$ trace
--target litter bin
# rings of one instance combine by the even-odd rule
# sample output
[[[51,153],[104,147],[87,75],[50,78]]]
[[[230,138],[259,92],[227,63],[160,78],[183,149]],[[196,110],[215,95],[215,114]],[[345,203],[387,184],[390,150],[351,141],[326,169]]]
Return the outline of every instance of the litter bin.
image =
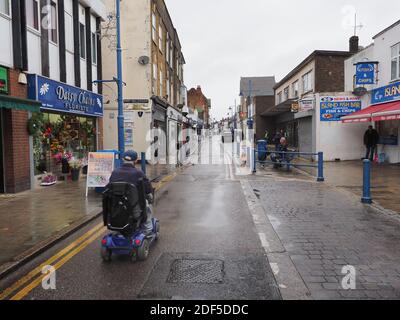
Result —
[[[267,141],[265,140],[261,140],[257,141],[258,161],[266,161],[267,157]]]
[[[96,152],[103,153],[114,153],[114,169],[118,168],[122,165],[121,161],[122,162],[119,156],[119,154],[120,154],[118,150],[100,150]],[[106,189],[103,187],[96,187],[95,190],[96,193],[101,193]]]

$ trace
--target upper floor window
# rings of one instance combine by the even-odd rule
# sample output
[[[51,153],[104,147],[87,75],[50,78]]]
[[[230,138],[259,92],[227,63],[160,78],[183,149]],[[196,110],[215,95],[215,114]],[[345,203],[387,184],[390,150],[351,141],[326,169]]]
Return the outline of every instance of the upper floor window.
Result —
[[[163,29],[160,23],[159,28],[159,49],[162,53],[163,51]]]
[[[400,77],[400,43],[391,48],[391,80],[399,79]]]
[[[297,98],[299,94],[299,82],[297,81],[293,83],[292,86],[292,96],[293,98]]]
[[[81,23],[80,24],[80,56],[82,59],[86,59],[86,36],[85,25]]]
[[[51,1],[50,6],[51,6],[50,11],[50,17],[49,36],[50,40],[54,43],[57,43],[58,41],[58,34],[57,15],[57,4],[53,1]]]
[[[96,33],[92,32],[91,35],[92,55],[92,62],[93,64],[97,64],[97,37]]]
[[[6,15],[10,16],[10,4],[9,0],[0,0],[0,13],[2,13]]]
[[[283,103],[282,102],[282,92],[279,92],[277,95],[277,104]]]
[[[312,72],[310,71],[302,77],[303,87],[303,93],[306,93],[312,90]]]
[[[156,15],[153,11],[152,13],[152,39],[155,43],[156,41],[157,32],[156,23]]]
[[[287,101],[289,98],[289,87],[286,87],[284,90],[284,101]]]
[[[39,31],[39,4],[37,0],[27,0],[26,3],[26,22],[29,27],[31,27],[36,30]]]
[[[170,41],[170,37],[168,31],[166,34],[165,55],[166,53],[166,61],[169,65],[169,56],[170,50],[169,52]]]

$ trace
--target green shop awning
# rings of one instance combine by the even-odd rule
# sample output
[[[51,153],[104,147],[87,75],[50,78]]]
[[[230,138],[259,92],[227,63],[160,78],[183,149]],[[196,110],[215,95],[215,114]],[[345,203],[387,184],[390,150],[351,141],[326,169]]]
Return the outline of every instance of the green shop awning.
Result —
[[[42,105],[39,101],[17,98],[6,95],[1,95],[0,93],[0,108],[4,108],[21,110],[33,112],[40,112],[40,109]]]

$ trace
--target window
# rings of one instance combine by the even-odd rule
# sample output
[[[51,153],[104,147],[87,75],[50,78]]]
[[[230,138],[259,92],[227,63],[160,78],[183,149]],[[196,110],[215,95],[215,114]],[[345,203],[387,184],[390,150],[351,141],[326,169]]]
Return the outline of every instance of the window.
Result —
[[[153,59],[153,70],[152,75],[153,79],[152,84],[153,94],[155,94],[155,89],[157,85],[157,77],[158,73],[157,60],[157,56],[158,55],[154,54]]]
[[[0,0],[0,13],[1,13],[5,14],[9,16],[10,14],[10,5],[9,0]]]
[[[152,14],[152,40],[156,43],[157,40],[156,39],[157,32],[156,23],[156,16],[154,12]]]
[[[160,87],[159,96],[162,97],[163,95],[163,73],[161,67],[160,70],[160,76],[159,81]]]
[[[170,60],[169,57],[170,49],[169,51],[170,41],[170,37],[168,31],[166,34],[166,44],[165,51],[166,57],[166,61],[169,65]]]
[[[159,49],[162,53],[163,51],[163,29],[161,25],[159,27]]]
[[[49,36],[50,40],[54,43],[58,43],[58,33],[57,14],[57,4],[53,1],[51,1],[50,21],[49,32]]]
[[[279,92],[277,95],[277,104],[283,103],[282,102],[282,92]]]
[[[395,80],[400,78],[400,43],[391,48],[391,80]]]
[[[293,98],[297,98],[299,94],[299,82],[297,81],[293,83],[292,86],[292,96]]]
[[[97,37],[96,33],[92,32],[91,36],[92,40],[91,42],[92,46],[92,62],[93,64],[97,64]]]
[[[302,77],[303,87],[303,93],[306,93],[312,90],[312,72],[310,71]]]
[[[289,87],[286,87],[284,90],[284,101],[287,101],[289,98]]]
[[[170,82],[170,73],[167,69],[166,78],[166,86],[167,94],[166,92],[167,96],[169,102],[171,97],[170,96],[171,91]]]
[[[82,59],[86,59],[86,42],[85,29],[85,25],[81,23],[80,24],[80,56]]]
[[[36,0],[27,0],[26,3],[26,19],[27,25],[35,29],[35,30],[39,30],[39,8],[38,1]]]

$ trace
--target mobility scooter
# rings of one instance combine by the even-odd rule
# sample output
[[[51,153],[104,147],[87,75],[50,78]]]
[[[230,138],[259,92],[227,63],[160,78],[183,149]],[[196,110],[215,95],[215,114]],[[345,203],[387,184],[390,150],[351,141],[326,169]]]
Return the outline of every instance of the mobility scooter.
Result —
[[[144,224],[147,220],[147,215],[150,209],[147,204],[151,202],[145,194],[143,181],[140,181],[138,188],[132,184],[119,182],[109,184],[103,194],[103,218],[104,224],[109,230],[114,231],[103,237],[101,244],[101,256],[103,261],[107,262],[111,261],[113,255],[124,256],[130,256],[132,261],[142,261],[147,259],[151,245],[159,238],[160,227],[158,219],[152,218],[153,227],[151,231],[146,229]]]

